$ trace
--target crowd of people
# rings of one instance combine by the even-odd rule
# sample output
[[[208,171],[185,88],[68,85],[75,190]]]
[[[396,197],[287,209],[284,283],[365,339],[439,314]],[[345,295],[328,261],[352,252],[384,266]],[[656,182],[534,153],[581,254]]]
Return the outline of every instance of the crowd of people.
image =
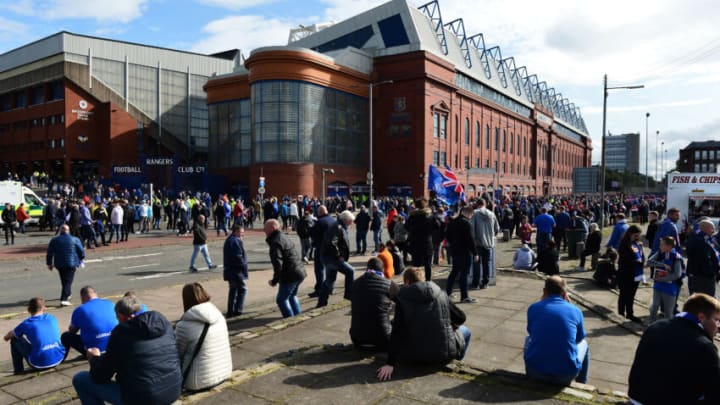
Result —
[[[654,291],[648,330],[639,345],[630,379],[630,396],[639,403],[654,403],[656,393],[650,384],[656,361],[646,350],[657,350],[670,335],[681,333],[699,351],[684,354],[703,363],[703,384],[676,390],[675,397],[717,399],[718,353],[709,349],[720,318],[720,305],[715,299],[715,281],[720,273],[719,241],[712,220],[701,218],[685,243],[686,267],[675,208],[668,209],[665,220],[659,222],[663,201],[639,199],[628,208],[628,199],[609,199],[604,205],[592,198],[479,198],[452,206],[428,199],[383,198],[371,204],[355,206],[353,200],[336,198],[324,202],[304,197],[245,202],[222,196],[212,203],[205,195],[186,195],[173,200],[141,199],[138,203],[117,195],[113,200],[84,199],[77,202],[59,202],[79,212],[78,229],[66,214],[48,248],[47,263],[49,270],[58,269],[62,283],[61,305],[69,305],[73,272],[82,265],[85,249],[97,246],[96,225],[87,221],[106,209],[105,204],[112,206],[108,244],[116,234],[116,244],[134,232],[135,219],[128,223],[125,216],[139,218],[140,233],[158,228],[164,205],[168,231],[192,234],[194,248],[189,268],[194,273],[196,256],[201,251],[210,270],[216,267],[207,250],[208,217],[214,217],[216,234],[228,236],[223,245],[223,278],[228,284],[227,311],[222,314],[199,283],[185,285],[182,296],[185,313],[174,329],[161,313],[146,309],[132,292],[113,305],[101,299],[89,285],[80,290],[82,305],[75,309],[68,331],[61,336],[55,318],[46,312],[42,298],[32,298],[27,307],[31,316],[4,337],[10,342],[15,373],[23,373],[25,360],[34,369],[52,368],[64,360],[71,347],[88,359],[91,371],[78,373],[72,381],[83,403],[136,402],[140,397],[158,403],[171,403],[184,389],[197,390],[215,386],[229,376],[232,366],[225,319],[242,315],[248,290],[248,260],[242,239],[260,212],[274,275],[267,283],[277,289],[276,302],[282,317],[298,316],[302,311],[297,294],[306,276],[305,265],[312,261],[316,284],[309,296],[317,299],[316,307],[328,306],[339,272],[344,276],[343,299],[351,301],[350,339],[358,349],[387,352],[386,364],[377,370],[377,379],[390,380],[399,363],[443,364],[466,356],[472,332],[464,325],[467,316],[458,304],[477,302],[469,290],[488,288],[494,275],[497,236],[510,241],[514,233],[521,243],[512,263],[523,270],[536,269],[547,274],[541,300],[528,308],[524,360],[528,377],[557,384],[587,381],[590,357],[582,312],[570,302],[565,281],[559,276],[559,251],[564,250],[580,261],[577,270],[584,271],[587,256],[598,283],[619,288],[618,313],[633,322],[643,322],[634,312],[634,296],[649,267]],[[370,235],[373,255],[357,279],[349,257],[367,253]],[[444,289],[434,281],[433,267],[444,259],[452,266]],[[601,232],[596,221],[609,214],[613,232],[601,257]],[[652,247],[646,260],[640,226],[628,224],[625,212],[640,223],[649,222],[645,237]],[[679,288],[687,278],[691,295],[676,318]],[[687,321],[701,327],[691,340],[686,331]],[[356,226],[355,250],[350,240],[349,227]],[[459,281],[460,299],[454,294],[455,280]],[[684,372],[695,376],[701,371],[689,367]],[[296,232],[299,248],[289,234],[290,229]],[[402,285],[395,284],[393,277],[402,275]],[[572,247],[583,241],[584,250]],[[391,239],[382,242],[385,230]],[[658,311],[666,319],[657,321]]]

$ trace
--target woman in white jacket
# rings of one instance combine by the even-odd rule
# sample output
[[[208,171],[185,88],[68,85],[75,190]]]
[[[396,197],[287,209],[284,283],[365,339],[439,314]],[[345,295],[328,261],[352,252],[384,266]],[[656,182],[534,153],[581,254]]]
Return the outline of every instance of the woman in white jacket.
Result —
[[[185,312],[176,326],[175,334],[183,375],[187,375],[184,381],[184,388],[191,391],[203,390],[218,385],[230,377],[232,370],[232,361],[226,320],[214,304],[210,302],[210,297],[200,283],[191,283],[185,285],[182,290],[183,304]],[[206,324],[210,324],[197,356],[193,359],[197,344]]]

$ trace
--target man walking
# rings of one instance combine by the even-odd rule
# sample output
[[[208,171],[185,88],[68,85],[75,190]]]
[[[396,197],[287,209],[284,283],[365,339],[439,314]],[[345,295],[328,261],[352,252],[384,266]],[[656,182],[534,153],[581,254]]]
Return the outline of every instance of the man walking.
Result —
[[[320,205],[317,210],[318,214],[318,219],[312,227],[310,233],[314,251],[314,270],[316,281],[313,292],[308,295],[312,298],[319,297],[320,292],[325,281],[325,265],[322,260],[322,252],[323,242],[327,229],[336,222],[328,213],[326,206]]]
[[[348,263],[350,252],[348,233],[348,227],[354,222],[354,215],[349,211],[345,210],[339,214],[339,220],[330,225],[325,232],[321,249],[322,261],[325,266],[327,274],[319,295],[317,307],[322,307],[328,304],[329,295],[332,294],[338,271],[345,275],[345,284],[344,299],[351,299],[351,290],[354,278],[354,268]]]
[[[356,255],[363,255],[366,253],[367,243],[367,234],[370,226],[371,218],[367,212],[364,206],[361,205],[360,211],[355,219],[356,231]]]
[[[270,257],[274,272],[271,280],[269,280],[269,285],[273,287],[279,284],[276,302],[284,318],[296,316],[301,313],[300,303],[296,296],[300,285],[306,276],[306,273],[303,265],[292,242],[287,235],[280,231],[280,225],[277,220],[272,219],[265,222],[264,231],[267,238],[266,241],[270,248]]]
[[[451,296],[454,284],[456,278],[459,277],[461,296],[461,302],[473,303],[478,301],[474,298],[469,297],[468,292],[468,274],[472,261],[477,262],[479,259],[473,237],[472,230],[469,220],[473,213],[472,207],[463,207],[459,215],[448,224],[447,231],[447,240],[450,248],[452,259],[452,270],[448,277],[446,287],[447,295]]]
[[[14,244],[14,230],[15,224],[17,220],[16,212],[12,205],[8,202],[5,206],[0,218],[2,219],[5,238],[5,245]]]
[[[471,288],[476,289],[482,289],[487,288],[491,271],[491,256],[495,247],[496,236],[500,229],[499,223],[494,213],[486,208],[486,203],[484,199],[480,199],[478,203],[478,207],[473,213],[470,222],[472,226],[475,246],[480,259],[473,264],[473,272]]]
[[[70,306],[71,289],[76,269],[80,266],[85,257],[85,253],[82,242],[76,237],[70,235],[70,230],[67,224],[61,226],[59,235],[52,238],[47,248],[46,263],[51,272],[55,267],[59,273],[61,284],[61,291],[60,302],[61,306]]]
[[[243,313],[245,299],[247,292],[247,284],[248,274],[247,257],[245,253],[242,238],[244,234],[244,230],[241,224],[237,223],[232,226],[231,234],[226,240],[223,247],[223,279],[228,282],[229,287],[226,318],[238,316]]]
[[[193,222],[193,252],[191,257],[189,271],[193,273],[198,271],[194,264],[198,253],[201,252],[210,270],[217,268],[217,265],[213,264],[208,252],[207,241],[207,233],[204,225],[205,221],[205,216],[201,214],[197,216],[197,220]]]

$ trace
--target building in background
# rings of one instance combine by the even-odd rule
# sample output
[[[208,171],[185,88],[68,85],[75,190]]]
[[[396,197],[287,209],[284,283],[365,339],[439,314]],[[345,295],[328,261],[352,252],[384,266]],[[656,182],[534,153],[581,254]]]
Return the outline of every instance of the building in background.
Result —
[[[88,179],[97,176],[136,183],[154,181],[160,187],[168,187],[174,181],[197,183],[199,168],[207,160],[208,124],[206,97],[203,87],[210,75],[230,73],[241,62],[238,50],[215,55],[206,55],[62,32],[53,35],[0,55],[0,169],[3,175],[8,172],[23,174],[45,171],[58,180]],[[192,166],[195,179],[188,174]]]
[[[639,173],[640,168],[639,164],[640,150],[640,133],[629,133],[618,135],[608,135],[605,139],[605,165],[607,169],[632,173]]]
[[[375,195],[425,195],[428,164],[451,167],[471,196],[492,190],[521,195],[571,193],[573,167],[590,167],[591,141],[579,109],[557,90],[508,57],[496,46],[486,46],[482,34],[466,35],[462,18],[442,19],[438,0],[417,8],[403,0],[394,0],[341,22],[313,30],[292,31],[288,46],[258,48],[251,53],[241,70],[211,78],[206,85],[210,116],[209,166],[212,172],[224,174],[230,182],[253,192],[260,176],[265,178],[265,192],[277,195],[323,195],[322,182],[327,182],[327,196],[368,192],[369,156],[373,154]]]
[[[677,170],[681,172],[718,173],[720,169],[720,141],[705,141],[703,142],[692,142],[683,149],[679,150],[679,159],[677,163]]]

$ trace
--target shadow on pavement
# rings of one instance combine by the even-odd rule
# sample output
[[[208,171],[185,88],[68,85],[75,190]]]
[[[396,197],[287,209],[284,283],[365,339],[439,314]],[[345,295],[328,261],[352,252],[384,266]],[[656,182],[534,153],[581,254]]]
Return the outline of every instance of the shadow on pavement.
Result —
[[[543,384],[535,382],[531,380],[523,380],[518,386],[518,381],[513,381],[512,385],[491,376],[481,375],[463,384],[454,387],[439,391],[437,396],[454,400],[479,401],[483,403],[513,403],[530,401],[547,400],[552,399],[560,393],[564,387]],[[487,389],[482,386],[495,386],[499,385],[507,387],[507,389]],[[520,386],[523,390],[516,389]]]

